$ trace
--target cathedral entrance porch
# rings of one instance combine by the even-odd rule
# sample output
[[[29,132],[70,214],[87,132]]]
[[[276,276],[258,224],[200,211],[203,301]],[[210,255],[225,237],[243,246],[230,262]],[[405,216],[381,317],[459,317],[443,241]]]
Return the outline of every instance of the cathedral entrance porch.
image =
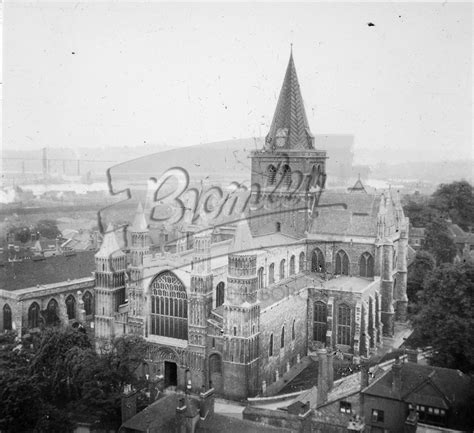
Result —
[[[175,362],[165,361],[164,364],[164,368],[165,372],[164,377],[164,382],[165,388],[172,386],[176,387],[177,385],[177,365]]]

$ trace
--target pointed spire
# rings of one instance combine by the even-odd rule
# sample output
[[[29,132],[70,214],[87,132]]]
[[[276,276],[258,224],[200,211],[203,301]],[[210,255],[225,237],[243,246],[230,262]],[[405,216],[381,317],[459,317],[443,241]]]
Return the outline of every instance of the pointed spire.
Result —
[[[267,145],[273,148],[300,149],[313,149],[313,136],[310,131],[298,80],[291,47],[290,57],[277,105],[269,133],[266,138]]]
[[[241,252],[245,253],[247,251],[253,249],[253,238],[245,215],[242,215],[240,220],[237,224],[237,227],[231,248],[231,253],[234,254]]]
[[[143,208],[141,202],[139,202],[136,212],[135,217],[130,230],[133,232],[144,232],[148,230],[148,226]]]
[[[95,255],[96,258],[110,258],[125,255],[118,245],[117,239],[115,234],[115,230],[112,224],[109,225],[104,235],[103,241],[99,250]]]

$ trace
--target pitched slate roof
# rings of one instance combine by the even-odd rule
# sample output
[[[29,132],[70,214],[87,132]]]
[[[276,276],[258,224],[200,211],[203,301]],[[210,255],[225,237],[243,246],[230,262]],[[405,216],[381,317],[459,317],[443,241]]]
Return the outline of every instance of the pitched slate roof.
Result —
[[[82,278],[91,277],[91,273],[95,270],[94,251],[77,252],[73,255],[59,255],[39,260],[25,260],[21,262],[7,262],[2,266],[0,266],[0,289],[7,290],[15,290],[42,285],[50,284]]]
[[[393,371],[390,370],[378,380],[369,385],[363,392],[366,394],[411,402],[417,404],[422,404],[431,405],[436,407],[447,408],[467,401],[470,389],[473,384],[469,377],[458,370],[422,365],[408,362],[401,365],[401,391],[399,393],[392,389]]]
[[[381,199],[381,195],[367,194],[353,194],[345,192],[322,191],[318,205],[313,212],[313,216],[309,231],[312,234],[332,234],[362,236],[376,236],[377,232],[377,216]]]
[[[305,110],[292,54],[291,54],[277,104],[276,110],[273,119],[266,141],[272,145],[276,145],[276,138],[278,134],[282,134],[286,135],[286,144],[283,148],[290,149],[313,149],[311,134]]]

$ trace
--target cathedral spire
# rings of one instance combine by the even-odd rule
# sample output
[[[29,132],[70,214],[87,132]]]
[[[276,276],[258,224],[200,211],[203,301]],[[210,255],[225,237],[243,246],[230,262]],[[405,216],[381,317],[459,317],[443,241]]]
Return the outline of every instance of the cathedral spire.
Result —
[[[311,133],[305,111],[293,57],[293,53],[291,48],[290,57],[277,105],[269,133],[266,138],[267,148],[273,149],[277,148],[290,149],[314,149],[313,145],[314,137]]]
[[[131,227],[131,231],[136,232],[144,232],[148,230],[148,226],[143,208],[141,202],[139,202],[136,212],[134,220]]]

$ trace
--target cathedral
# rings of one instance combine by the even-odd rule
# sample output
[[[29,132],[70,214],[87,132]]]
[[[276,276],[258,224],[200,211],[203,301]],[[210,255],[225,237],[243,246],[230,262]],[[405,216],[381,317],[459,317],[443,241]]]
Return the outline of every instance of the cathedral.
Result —
[[[322,347],[333,348],[356,362],[362,356],[367,357],[376,352],[384,337],[393,335],[395,321],[406,321],[407,298],[406,294],[408,226],[398,195],[392,191],[380,194],[369,193],[360,180],[345,192],[326,190],[326,151],[318,148],[308,123],[293,58],[291,54],[271,126],[263,147],[251,153],[251,184],[246,211],[235,219],[235,234],[232,239],[215,241],[213,237],[214,226],[205,220],[193,235],[192,247],[185,239],[179,239],[173,252],[155,252],[151,250],[148,217],[139,205],[133,222],[127,228],[129,243],[126,249],[120,249],[112,225],[107,229],[100,249],[96,255],[94,324],[96,341],[100,344],[120,335],[131,334],[143,336],[150,345],[148,358],[144,368],[147,374],[163,376],[166,386],[197,391],[213,387],[218,394],[233,399],[242,399],[260,394],[298,364],[302,358]]]

